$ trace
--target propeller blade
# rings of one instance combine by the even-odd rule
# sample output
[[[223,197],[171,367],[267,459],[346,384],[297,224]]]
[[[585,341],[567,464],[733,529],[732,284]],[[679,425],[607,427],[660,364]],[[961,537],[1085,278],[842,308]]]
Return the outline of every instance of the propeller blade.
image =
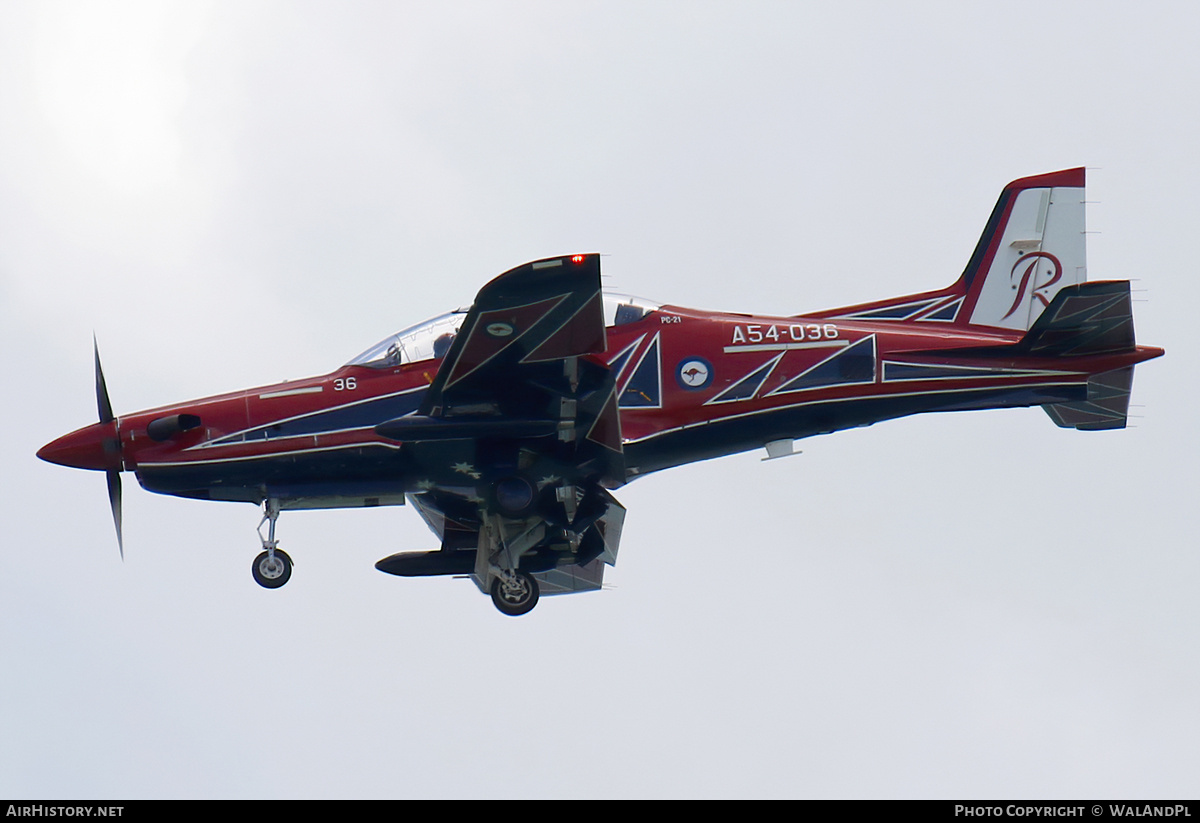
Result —
[[[108,470],[106,473],[110,505],[115,526],[120,554],[123,561],[122,516],[122,494],[120,474],[119,470]]]
[[[93,334],[96,393],[100,423],[106,423],[112,421],[114,417],[104,378],[98,351],[98,345],[94,334]]]
[[[106,475],[110,506],[116,531],[120,555],[123,561],[122,514],[122,491],[119,469],[108,469]],[[96,393],[99,418],[101,423],[108,423],[115,420],[103,373],[95,333],[93,337]],[[119,439],[114,446],[119,450]]]

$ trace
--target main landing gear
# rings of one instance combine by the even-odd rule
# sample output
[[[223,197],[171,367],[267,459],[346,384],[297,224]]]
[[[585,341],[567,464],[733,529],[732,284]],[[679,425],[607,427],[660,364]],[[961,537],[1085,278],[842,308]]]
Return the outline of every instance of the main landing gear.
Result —
[[[292,560],[286,553],[276,547],[278,542],[275,538],[275,525],[280,513],[278,500],[273,498],[264,501],[264,517],[257,528],[264,551],[257,556],[252,565],[252,574],[255,581],[265,588],[273,589],[281,587],[289,581],[292,570]],[[263,523],[269,523],[268,536],[264,538],[261,531]]]
[[[510,616],[521,616],[531,611],[537,604],[540,592],[537,581],[525,571],[505,572],[494,578],[491,587],[491,597],[496,608],[504,614]]]
[[[514,617],[526,614],[537,605],[540,594],[538,582],[532,575],[519,569],[521,557],[537,547],[545,535],[547,523],[539,518],[523,520],[496,515],[484,512],[478,540],[474,571],[472,577],[481,591],[490,594],[496,608],[503,614]]]

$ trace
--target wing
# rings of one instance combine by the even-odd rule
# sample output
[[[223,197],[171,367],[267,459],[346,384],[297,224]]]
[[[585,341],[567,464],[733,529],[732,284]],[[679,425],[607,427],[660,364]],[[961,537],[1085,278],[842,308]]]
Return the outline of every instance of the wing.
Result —
[[[598,254],[534,261],[506,272],[482,287],[431,387],[420,413],[454,415],[456,406],[469,405],[476,396],[504,401],[509,393],[504,389],[512,383],[514,371],[532,376],[544,371],[544,363],[559,363],[584,355],[602,353],[606,346]]]
[[[388,421],[376,427],[380,434],[409,444],[468,439],[486,441],[525,441],[528,447],[574,464],[581,474],[611,487],[624,483],[620,422],[612,374],[601,362],[582,358],[606,351],[599,254],[542,259],[513,269],[488,282],[479,292],[415,416]]]
[[[405,470],[421,493],[412,498],[443,545],[438,552],[397,554],[376,564],[381,570],[400,575],[453,574],[470,569],[478,585],[487,592],[498,578],[509,580],[518,572],[537,576],[545,595],[599,588],[604,563],[614,564],[625,511],[606,489],[623,484],[625,473],[614,373],[596,356],[606,349],[599,255],[591,254],[534,261],[500,275],[481,289],[415,415],[390,420],[375,427],[381,435],[400,441]]]

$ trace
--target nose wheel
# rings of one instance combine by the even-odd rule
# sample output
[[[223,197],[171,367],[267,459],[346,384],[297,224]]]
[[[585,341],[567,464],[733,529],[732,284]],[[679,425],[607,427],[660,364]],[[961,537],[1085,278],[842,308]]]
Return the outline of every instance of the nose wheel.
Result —
[[[264,516],[257,529],[264,549],[254,560],[252,566],[252,574],[256,583],[265,588],[274,589],[281,587],[290,579],[293,564],[291,558],[283,551],[277,548],[278,542],[275,538],[275,525],[280,513],[279,503],[278,499],[269,499],[264,502]],[[261,531],[263,523],[269,523],[268,535],[264,538]]]
[[[289,556],[282,550],[276,549],[272,551],[264,551],[255,558],[252,567],[252,574],[255,581],[264,588],[273,589],[281,587],[289,581],[292,570],[292,562]]]
[[[533,577],[521,570],[499,576],[494,579],[491,588],[491,596],[494,604],[499,611],[508,616],[521,616],[531,611],[537,604],[540,592],[537,582]]]

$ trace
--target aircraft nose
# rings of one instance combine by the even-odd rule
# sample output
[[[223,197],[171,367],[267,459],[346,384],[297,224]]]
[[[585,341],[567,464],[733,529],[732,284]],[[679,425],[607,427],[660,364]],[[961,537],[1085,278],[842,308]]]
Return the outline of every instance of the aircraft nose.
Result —
[[[69,467],[97,470],[122,470],[122,464],[116,420],[111,420],[106,423],[96,423],[62,436],[46,445],[37,452],[37,456],[46,461]]]

